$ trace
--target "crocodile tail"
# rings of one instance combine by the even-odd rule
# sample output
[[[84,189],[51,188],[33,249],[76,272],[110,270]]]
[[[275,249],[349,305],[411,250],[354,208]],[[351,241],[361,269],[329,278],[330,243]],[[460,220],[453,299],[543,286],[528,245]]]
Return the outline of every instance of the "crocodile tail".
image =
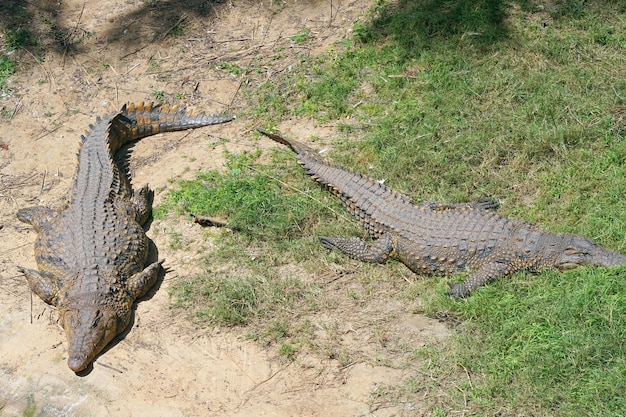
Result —
[[[183,130],[232,121],[235,117],[210,116],[200,113],[189,112],[177,106],[173,106],[142,102],[138,104],[130,103],[122,107],[121,111],[112,117],[108,125],[107,134],[110,150],[113,153],[128,143],[141,138],[159,133]]]
[[[342,166],[328,163],[324,161],[320,154],[311,148],[295,140],[289,139],[258,129],[259,132],[278,142],[289,146],[297,155],[298,162],[314,180],[328,187],[331,192],[342,200],[350,212],[359,217],[363,214],[368,217],[374,213],[371,207],[379,207],[385,205],[381,201],[396,201],[403,204],[414,204],[410,198],[394,190],[388,188],[383,184],[359,173],[354,172]]]
[[[294,140],[286,138],[276,134],[270,133],[266,131],[261,129],[257,129],[258,132],[279,143],[289,146],[298,156],[314,161],[319,162],[323,162],[321,155],[316,151],[304,144]]]

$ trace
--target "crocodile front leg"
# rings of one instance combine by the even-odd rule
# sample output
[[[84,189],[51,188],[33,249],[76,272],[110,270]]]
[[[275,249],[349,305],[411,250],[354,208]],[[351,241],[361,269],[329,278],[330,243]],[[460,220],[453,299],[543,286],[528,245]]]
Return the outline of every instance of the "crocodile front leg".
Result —
[[[511,265],[503,262],[491,262],[481,267],[467,278],[462,284],[450,284],[450,289],[448,292],[449,295],[462,298],[468,296],[472,291],[485,284],[503,276],[511,274]]]
[[[26,268],[18,267],[18,271],[24,274],[31,290],[45,302],[52,305],[57,306],[57,298],[59,290],[56,280],[41,275],[38,271]]]
[[[16,213],[18,220],[28,224],[31,224],[36,232],[40,232],[48,223],[51,218],[57,213],[56,211],[42,206],[34,206],[22,209],[21,209]]]
[[[369,245],[361,239],[357,238],[343,238],[321,237],[319,239],[322,245],[329,249],[336,248],[351,258],[362,261],[373,263],[384,263],[392,256],[394,249],[392,239],[388,234],[384,234],[371,245]]]
[[[127,288],[135,298],[142,297],[156,282],[162,267],[164,260],[160,260],[151,264],[136,274],[130,277],[127,283]]]
[[[135,218],[138,223],[143,226],[147,221],[150,216],[152,207],[152,203],[154,194],[152,190],[151,191],[146,183],[139,189],[133,192],[133,195],[131,200],[135,210]]]

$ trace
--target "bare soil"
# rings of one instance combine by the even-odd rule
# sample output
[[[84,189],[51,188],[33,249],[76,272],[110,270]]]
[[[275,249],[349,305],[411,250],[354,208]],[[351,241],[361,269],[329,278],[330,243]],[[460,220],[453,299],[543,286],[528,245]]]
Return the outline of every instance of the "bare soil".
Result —
[[[183,309],[172,309],[168,289],[173,279],[193,274],[205,253],[215,246],[200,227],[183,218],[154,221],[148,233],[170,270],[153,296],[138,303],[132,329],[96,360],[90,373],[78,377],[67,366],[67,345],[55,311],[31,293],[16,266],[36,268],[33,253],[34,231],[14,217],[19,208],[34,205],[58,206],[66,199],[76,165],[77,140],[95,118],[113,113],[127,102],[153,101],[160,90],[164,99],[211,113],[239,113],[248,106],[241,94],[242,83],[265,81],[295,64],[299,54],[318,54],[348,35],[354,21],[370,7],[372,0],[292,1],[277,3],[239,0],[216,3],[205,0],[173,1],[169,2],[108,0],[93,2],[74,0],[32,2],[4,0],[0,8],[0,21],[5,31],[25,24],[20,10],[29,15],[33,33],[38,33],[37,47],[17,50],[12,57],[20,64],[17,74],[10,79],[11,94],[2,98],[0,149],[0,386],[0,416],[261,416],[310,416],[411,415],[426,412],[419,402],[386,397],[383,389],[402,385],[411,374],[402,364],[407,352],[419,347],[435,345],[446,338],[450,331],[438,322],[413,313],[404,301],[383,296],[356,309],[337,309],[310,319],[322,329],[332,322],[340,349],[355,359],[349,362],[302,351],[292,363],[279,358],[275,349],[244,338],[246,328],[205,330],[192,323]],[[155,204],[159,204],[180,178],[192,178],[196,171],[221,167],[223,149],[236,152],[274,146],[268,141],[251,140],[252,122],[241,119],[229,124],[146,138],[134,147],[131,159],[134,185],[148,183],[156,191]],[[243,67],[273,54],[278,46],[285,52],[255,78],[214,70],[215,64],[227,62]],[[295,135],[332,133],[332,129],[309,122],[285,121],[280,128]],[[361,286],[357,279],[329,283],[327,291],[340,294]],[[289,37],[309,28],[311,37],[302,44],[294,44]],[[183,250],[169,244],[174,230],[188,242]]]

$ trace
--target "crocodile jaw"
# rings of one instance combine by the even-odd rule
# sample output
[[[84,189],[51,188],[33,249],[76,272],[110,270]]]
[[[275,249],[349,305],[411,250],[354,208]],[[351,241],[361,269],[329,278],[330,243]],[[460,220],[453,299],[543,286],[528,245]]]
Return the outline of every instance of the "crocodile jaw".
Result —
[[[100,305],[87,306],[83,305],[79,308],[68,308],[61,312],[62,323],[68,339],[69,349],[68,367],[75,372],[80,372],[87,368],[92,361],[117,334],[117,330],[118,317],[113,308]]]

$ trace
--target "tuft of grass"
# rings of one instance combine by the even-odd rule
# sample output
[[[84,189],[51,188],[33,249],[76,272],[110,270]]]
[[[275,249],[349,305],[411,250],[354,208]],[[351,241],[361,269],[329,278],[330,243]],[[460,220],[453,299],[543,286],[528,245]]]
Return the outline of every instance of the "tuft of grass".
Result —
[[[293,361],[298,351],[298,348],[288,343],[283,343],[280,348],[279,352],[285,359],[289,361]]]
[[[165,97],[165,92],[161,90],[156,90],[152,92],[152,94],[155,99],[156,100],[164,104],[168,101],[167,100]],[[154,62],[156,61],[152,61],[150,62]]]
[[[16,49],[29,46],[37,46],[37,40],[35,36],[29,31],[23,28],[17,28],[6,31],[6,39],[7,47],[11,49]]]
[[[179,21],[176,25],[172,27],[168,33],[168,35],[175,36],[173,37],[180,36],[184,33],[185,24],[183,21]]]
[[[27,403],[25,408],[22,414],[25,417],[34,417],[37,410],[37,407],[34,396],[35,395],[31,394],[27,396]]]
[[[310,31],[308,28],[300,31],[296,34],[290,37],[291,41],[295,44],[299,44],[305,42],[310,36]]]
[[[282,307],[286,308],[298,297],[300,292],[304,291],[304,284],[295,278],[284,281],[276,280],[271,280],[259,275],[245,275],[233,276],[211,272],[206,274],[199,275],[190,280],[180,282],[172,288],[171,294],[176,301],[177,305],[189,308],[201,300],[201,307],[193,308],[196,319],[204,325],[223,326],[234,326],[248,324],[251,320],[277,312]]]
[[[239,65],[224,61],[221,61],[215,65],[215,68],[219,70],[223,70],[236,77],[250,70],[249,68],[245,67],[243,67]]]
[[[6,84],[7,79],[15,72],[15,66],[16,68],[15,62],[8,58],[0,55],[0,92],[5,92],[9,89]]]

